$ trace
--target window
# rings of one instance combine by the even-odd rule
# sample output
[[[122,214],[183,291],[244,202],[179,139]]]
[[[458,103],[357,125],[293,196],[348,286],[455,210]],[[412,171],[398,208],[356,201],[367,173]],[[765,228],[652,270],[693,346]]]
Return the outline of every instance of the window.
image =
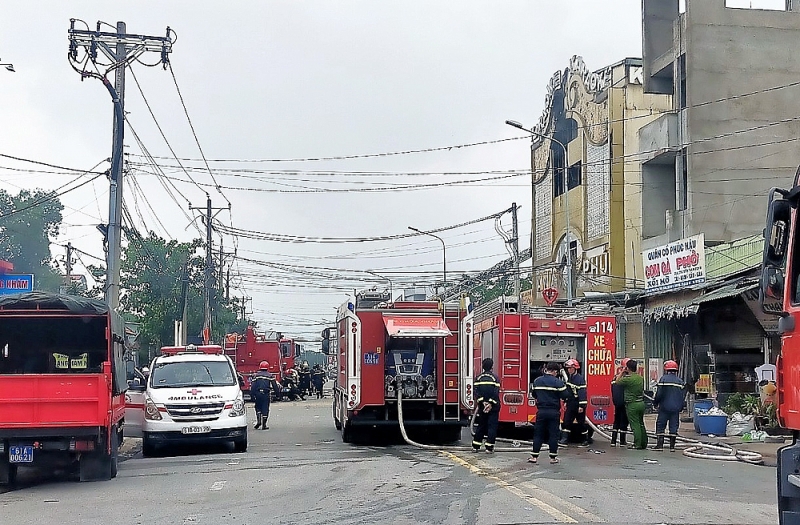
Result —
[[[232,386],[237,384],[232,368],[227,361],[183,361],[179,362],[165,362],[157,363],[152,371],[151,388],[171,388],[205,386]]]
[[[568,172],[568,189],[572,189],[581,185],[582,183],[582,164],[580,160],[577,163],[569,167]]]

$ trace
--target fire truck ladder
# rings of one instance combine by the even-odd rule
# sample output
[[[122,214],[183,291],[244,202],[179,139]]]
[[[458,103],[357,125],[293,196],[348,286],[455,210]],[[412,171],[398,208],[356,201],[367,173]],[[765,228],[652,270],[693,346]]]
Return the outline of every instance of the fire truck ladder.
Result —
[[[459,334],[460,312],[458,303],[445,304],[443,308],[444,312],[444,320],[453,335],[444,339],[443,410],[443,420],[448,421],[458,421],[460,417],[460,385]]]
[[[502,379],[508,379],[514,385],[514,389],[523,389],[521,383],[524,368],[527,367],[527,361],[523,362],[522,349],[522,339],[521,316],[515,315],[505,316],[502,331],[502,359],[503,371],[498,371]],[[507,388],[511,385],[502,385]]]

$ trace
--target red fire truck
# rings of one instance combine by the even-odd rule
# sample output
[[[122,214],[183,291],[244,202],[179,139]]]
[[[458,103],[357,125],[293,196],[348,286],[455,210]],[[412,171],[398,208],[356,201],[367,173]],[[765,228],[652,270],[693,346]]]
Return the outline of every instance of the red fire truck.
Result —
[[[397,397],[400,390],[402,397],[403,419],[407,427],[422,428],[433,431],[437,439],[452,441],[460,439],[461,428],[469,423],[472,406],[472,316],[468,298],[457,303],[419,302],[391,302],[388,294],[357,294],[355,304],[348,302],[339,308],[337,318],[338,345],[331,345],[338,353],[338,372],[334,387],[333,416],[336,428],[341,431],[344,443],[368,434],[378,427],[399,427]]]
[[[81,480],[111,479],[117,475],[118,446],[121,442],[124,414],[124,397],[127,387],[124,355],[124,321],[101,301],[37,292],[0,297],[0,483],[13,485],[19,466],[47,465],[78,469]]]
[[[520,309],[517,301],[506,296],[476,308],[474,320],[474,369],[480,369],[481,360],[490,356],[495,362],[495,373],[499,376],[501,385],[501,408],[500,417],[501,431],[507,432],[515,427],[529,425],[535,421],[536,412],[535,401],[530,394],[530,386],[535,378],[542,374],[546,363],[552,361],[562,363],[571,358],[577,359],[582,366],[580,371],[587,381],[588,418],[596,424],[607,424],[613,422],[613,407],[610,384],[614,375],[616,351],[616,318],[607,312],[591,313],[586,310],[573,310],[571,316],[565,309],[528,307],[524,306]]]
[[[800,228],[798,210],[800,203],[800,169],[797,170],[792,190],[783,190],[775,188],[770,191],[765,233],[760,299],[763,312],[779,315],[778,330],[781,335],[781,351],[776,363],[777,373],[777,415],[781,426],[792,429],[793,441],[791,445],[780,448],[777,459],[777,484],[779,521],[781,525],[800,524],[800,444],[798,440],[800,433],[800,344]]]
[[[270,372],[281,382],[283,375],[286,370],[294,368],[296,359],[300,356],[300,345],[291,339],[283,338],[279,333],[277,339],[269,339],[265,334],[257,333],[252,326],[248,326],[244,335],[228,334],[225,339],[225,353],[233,359],[238,373],[242,374],[244,381],[242,387],[245,397],[249,399],[249,393],[251,378],[259,370],[259,366],[262,361],[268,361]]]

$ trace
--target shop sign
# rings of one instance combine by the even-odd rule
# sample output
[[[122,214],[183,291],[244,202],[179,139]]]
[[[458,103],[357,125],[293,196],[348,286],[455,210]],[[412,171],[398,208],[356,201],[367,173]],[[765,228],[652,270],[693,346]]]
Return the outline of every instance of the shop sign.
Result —
[[[671,290],[702,283],[706,281],[705,268],[704,233],[684,239],[642,252],[643,264],[645,271],[645,288],[647,292]]]
[[[20,275],[5,274],[0,276],[0,295],[6,295],[30,292],[33,290],[33,286],[34,276],[30,274]]]
[[[711,374],[700,374],[699,378],[695,385],[695,394],[710,394],[712,389],[712,381]]]

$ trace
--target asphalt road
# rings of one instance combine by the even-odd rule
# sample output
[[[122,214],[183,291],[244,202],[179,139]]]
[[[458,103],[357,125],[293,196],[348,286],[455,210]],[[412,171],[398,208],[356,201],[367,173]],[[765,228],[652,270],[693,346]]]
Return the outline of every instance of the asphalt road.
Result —
[[[583,523],[603,522],[625,524],[777,524],[774,468],[724,462],[693,460],[676,453],[610,449],[606,443],[597,443],[598,453],[572,447],[561,452],[562,464],[528,465],[526,447],[488,455],[456,450],[427,451],[400,444],[344,445],[330,418],[330,399],[275,403],[268,431],[250,430],[250,447],[247,453],[233,453],[230,447],[171,449],[154,458],[143,458],[132,440],[124,446],[132,456],[121,464],[118,477],[110,482],[80,483],[44,472],[27,472],[21,488],[0,495],[0,524],[192,524],[349,524],[390,523],[397,525],[417,523],[476,524]]]

